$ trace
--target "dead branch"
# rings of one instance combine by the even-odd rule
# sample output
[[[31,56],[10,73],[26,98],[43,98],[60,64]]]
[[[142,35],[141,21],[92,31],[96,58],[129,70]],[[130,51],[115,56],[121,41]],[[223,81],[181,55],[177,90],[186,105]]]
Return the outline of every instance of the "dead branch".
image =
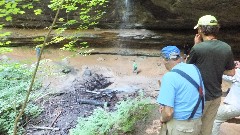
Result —
[[[52,122],[50,126],[50,127],[54,127],[53,126],[55,122],[58,118],[62,112],[61,110],[60,110],[55,118]],[[47,135],[50,135],[50,131],[49,131]]]
[[[50,130],[59,131],[61,129],[58,128],[48,127],[34,126],[32,127],[28,127],[31,129],[37,129],[46,130]]]
[[[52,122],[50,126],[51,128],[55,122],[61,114],[63,112],[61,111],[60,111]]]
[[[97,106],[104,106],[104,104],[107,104],[109,106],[110,105],[109,102],[103,102],[95,100],[87,99],[81,99],[77,101],[81,104],[89,104]]]
[[[36,99],[35,98],[35,102],[39,100],[40,99],[41,99],[46,96],[50,94],[51,93],[47,93],[41,96]],[[45,90],[50,86],[51,82],[45,87],[44,91]]]
[[[87,90],[84,92],[95,94],[100,94],[100,92],[90,91],[91,90]]]

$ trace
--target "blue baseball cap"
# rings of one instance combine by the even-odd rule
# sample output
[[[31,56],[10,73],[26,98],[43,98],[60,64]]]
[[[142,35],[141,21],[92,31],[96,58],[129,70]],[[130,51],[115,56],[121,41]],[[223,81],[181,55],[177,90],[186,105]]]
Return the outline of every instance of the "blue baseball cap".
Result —
[[[175,46],[168,46],[164,47],[161,51],[161,56],[165,58],[166,59],[171,59],[176,58],[180,56],[180,50]]]

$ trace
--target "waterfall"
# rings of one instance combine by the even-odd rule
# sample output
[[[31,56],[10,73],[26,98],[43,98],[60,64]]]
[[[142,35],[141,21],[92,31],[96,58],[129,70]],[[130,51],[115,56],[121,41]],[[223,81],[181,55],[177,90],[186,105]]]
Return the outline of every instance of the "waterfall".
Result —
[[[126,28],[128,24],[129,26],[130,24],[130,17],[132,14],[132,4],[131,0],[124,0],[123,5],[123,10],[122,14],[123,12],[122,19],[122,25],[120,26],[121,30],[122,28]]]
[[[125,0],[124,5],[125,11],[123,13],[123,17],[122,18],[123,22],[128,23],[129,21],[129,16],[131,12],[131,7],[129,1],[130,0]]]

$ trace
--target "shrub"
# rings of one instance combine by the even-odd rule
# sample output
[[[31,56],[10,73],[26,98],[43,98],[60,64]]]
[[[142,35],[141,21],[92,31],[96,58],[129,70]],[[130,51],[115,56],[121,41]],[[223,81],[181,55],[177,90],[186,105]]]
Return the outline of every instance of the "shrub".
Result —
[[[0,86],[0,134],[12,134],[14,123],[15,118],[18,113],[22,103],[25,99],[26,93],[30,83],[32,77],[31,73],[33,73],[25,66],[27,65],[23,65],[16,63],[12,63],[0,62],[0,81],[1,79]],[[41,111],[38,107],[31,103],[29,103],[25,112],[25,116],[37,116]],[[33,89],[37,89],[41,87],[40,83],[36,82],[33,88]],[[33,93],[31,97],[32,100],[35,96]],[[17,124],[21,125],[21,122]],[[19,128],[22,129],[24,128]],[[21,129],[20,132],[22,131]]]
[[[124,101],[120,101],[116,106],[116,110],[112,112],[107,112],[106,109],[100,108],[96,109],[90,117],[84,118],[80,117],[78,121],[78,123],[75,128],[70,130],[70,135],[111,135],[125,133],[133,131],[134,124],[139,120],[140,120],[146,117],[153,108],[153,107],[150,103],[150,99],[148,98],[143,98],[143,96],[142,96],[132,99],[128,99]]]

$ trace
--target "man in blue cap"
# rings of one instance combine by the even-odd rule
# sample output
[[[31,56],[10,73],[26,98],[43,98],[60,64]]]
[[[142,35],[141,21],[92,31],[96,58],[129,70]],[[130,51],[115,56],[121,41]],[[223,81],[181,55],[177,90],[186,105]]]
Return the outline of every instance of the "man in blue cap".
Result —
[[[180,50],[175,46],[165,46],[161,51],[161,55],[163,59],[166,69],[169,70],[162,78],[160,90],[159,94],[156,101],[160,104],[161,121],[167,128],[167,132],[165,132],[165,135],[198,135],[200,131],[201,123],[201,118],[203,110],[204,104],[204,88],[202,80],[201,75],[197,67],[192,64],[187,64],[181,62]],[[161,134],[163,133],[161,130]]]

